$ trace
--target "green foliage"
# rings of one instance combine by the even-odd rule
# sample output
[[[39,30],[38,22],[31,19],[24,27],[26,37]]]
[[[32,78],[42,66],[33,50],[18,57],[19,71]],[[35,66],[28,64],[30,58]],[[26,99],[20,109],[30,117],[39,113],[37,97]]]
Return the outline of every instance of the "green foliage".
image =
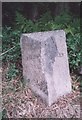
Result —
[[[65,25],[70,24],[71,21],[72,23],[72,19],[73,19],[71,15],[69,13],[67,14],[66,12],[62,12],[60,15],[56,16],[55,20],[56,24],[60,24]]]
[[[2,112],[0,110],[0,120],[2,119]]]
[[[52,17],[50,14],[50,12],[48,12],[43,15],[35,22],[31,21],[32,20],[27,20],[24,16],[17,12],[16,13],[16,21],[14,27],[15,28],[7,27],[3,28],[3,35],[2,39],[3,43],[2,49],[3,47],[3,52],[4,52],[13,47],[14,46],[16,47],[14,48],[8,52],[9,53],[3,55],[3,60],[6,61],[11,61],[15,63],[20,59],[21,59],[20,45],[18,44],[20,44],[19,40],[20,40],[21,33],[37,32],[42,31],[58,30],[61,29],[65,30],[67,39],[67,45],[69,58],[70,68],[72,70],[76,69],[79,65],[81,61],[82,46],[80,44],[80,22],[79,18],[73,18],[70,14],[66,13],[63,12],[62,14],[53,18]],[[15,70],[16,69],[11,67],[11,73],[10,72],[9,76],[11,76],[10,74],[13,76],[14,73],[12,71],[14,70],[15,74],[16,73],[18,72],[16,71]]]
[[[6,75],[6,77],[9,81],[10,80],[16,77],[19,72],[17,68],[16,67],[15,63],[11,63],[13,64],[10,64],[9,69]]]
[[[14,30],[10,27],[5,27],[2,32],[3,33],[2,42],[2,51],[3,53],[13,47],[15,47],[7,53],[2,56],[3,61],[10,61],[15,62],[19,59],[20,55],[21,55],[19,51],[20,51],[20,47],[19,43],[20,37],[20,31]]]
[[[67,41],[68,48],[69,58],[70,67],[73,69],[79,68],[77,67],[79,66],[81,59],[82,49],[80,47],[80,33],[78,33],[73,36],[67,38],[68,43]]]
[[[6,109],[3,109],[2,114],[2,118],[8,118],[7,111]]]
[[[30,20],[28,20],[22,16],[22,15],[17,12],[16,15],[16,25],[15,29],[19,30],[21,33],[29,32],[33,32],[37,29],[35,29],[37,26],[37,24],[35,28],[35,24]]]

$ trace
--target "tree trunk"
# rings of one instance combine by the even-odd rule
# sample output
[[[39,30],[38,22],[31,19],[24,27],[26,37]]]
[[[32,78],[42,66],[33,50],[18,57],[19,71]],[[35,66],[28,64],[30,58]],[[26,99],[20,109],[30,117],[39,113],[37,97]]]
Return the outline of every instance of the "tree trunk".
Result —
[[[58,15],[65,11],[69,11],[69,3],[67,2],[62,2],[60,3],[56,3],[55,15]]]

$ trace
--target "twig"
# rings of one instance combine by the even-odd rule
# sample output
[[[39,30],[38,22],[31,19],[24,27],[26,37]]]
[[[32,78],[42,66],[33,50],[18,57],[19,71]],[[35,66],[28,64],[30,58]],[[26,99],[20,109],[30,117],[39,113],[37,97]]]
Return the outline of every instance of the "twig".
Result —
[[[21,45],[18,43],[17,45],[11,48],[0,55],[0,57],[5,54],[9,52],[9,51],[13,49],[18,45]]]
[[[11,50],[15,48],[17,46],[15,46],[11,48],[0,55],[0,57],[5,54],[9,52]]]

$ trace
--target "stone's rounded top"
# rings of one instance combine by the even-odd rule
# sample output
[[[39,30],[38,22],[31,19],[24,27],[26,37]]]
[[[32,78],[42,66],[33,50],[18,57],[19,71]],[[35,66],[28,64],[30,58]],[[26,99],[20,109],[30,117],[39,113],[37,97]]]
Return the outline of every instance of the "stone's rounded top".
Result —
[[[23,32],[22,37],[24,36],[29,38],[33,38],[35,40],[40,41],[44,41],[51,36],[61,36],[61,37],[65,36],[65,31],[63,30],[56,30],[54,31],[50,31],[38,32],[28,33],[24,33]]]

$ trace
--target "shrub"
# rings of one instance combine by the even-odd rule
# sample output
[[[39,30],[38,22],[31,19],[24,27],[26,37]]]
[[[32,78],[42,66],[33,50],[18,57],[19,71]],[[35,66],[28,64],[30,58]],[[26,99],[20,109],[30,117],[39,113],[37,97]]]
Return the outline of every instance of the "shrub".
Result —
[[[77,68],[79,65],[81,61],[81,55],[82,51],[80,43],[80,22],[79,18],[73,18],[70,14],[66,13],[62,13],[62,14],[53,18],[52,17],[49,12],[47,13],[46,13],[39,18],[35,23],[30,20],[28,20],[19,13],[17,11],[16,16],[16,21],[14,27],[15,28],[7,27],[3,28],[3,35],[2,39],[3,43],[2,50],[3,48],[3,54],[6,51],[10,49],[6,54],[3,55],[3,61],[10,61],[15,63],[20,59],[21,59],[20,45],[20,41],[19,43],[21,33],[37,32],[42,31],[54,30],[61,29],[65,30],[67,39],[67,46],[69,59],[70,69],[73,70],[77,69]],[[14,48],[12,48],[13,47],[14,45]],[[11,48],[13,49],[11,49],[9,48]]]
[[[2,32],[3,33],[2,42],[2,48],[3,54],[5,51],[9,51],[7,53],[2,56],[2,60],[5,61],[9,61],[7,62],[13,61],[11,62],[16,62],[21,55],[20,52],[20,47],[19,43],[20,37],[20,31],[14,30],[13,31],[11,27],[5,27]]]
[[[9,66],[8,71],[6,75],[6,78],[9,80],[13,79],[17,76],[19,72],[17,68],[16,67],[15,63],[13,64],[12,62]]]

